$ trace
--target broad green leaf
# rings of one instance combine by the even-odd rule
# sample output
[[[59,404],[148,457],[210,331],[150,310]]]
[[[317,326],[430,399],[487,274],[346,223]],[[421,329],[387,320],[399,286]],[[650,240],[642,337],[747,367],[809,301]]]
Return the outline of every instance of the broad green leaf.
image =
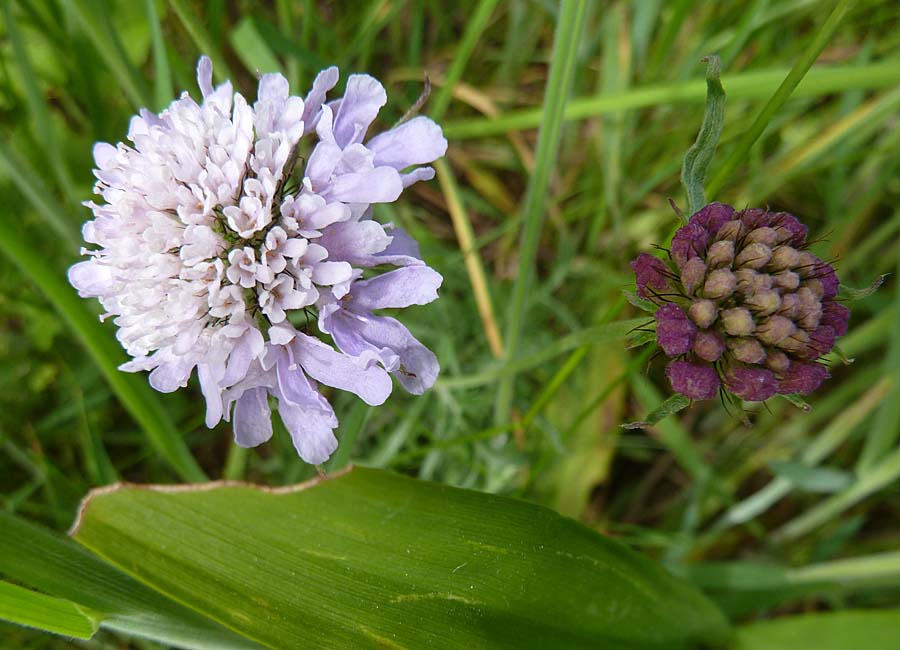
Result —
[[[868,650],[895,650],[900,647],[900,610],[876,611],[848,611],[797,616],[751,624],[738,629],[735,650],[845,650],[857,648]]]
[[[70,601],[49,596],[0,580],[0,619],[49,632],[82,639],[89,639],[97,629],[97,620],[91,617]]]
[[[291,488],[271,489],[231,483],[178,488],[125,486],[92,494],[85,502],[74,538],[143,582],[252,639],[272,648],[630,648],[691,648],[723,642],[730,632],[720,612],[694,589],[627,548],[549,510],[527,502],[419,481],[380,470],[356,468],[339,476]]]
[[[704,59],[707,63],[706,79],[707,85],[707,95],[705,112],[698,136],[694,144],[688,151],[684,159],[681,174],[681,181],[686,192],[688,209],[687,216],[692,215],[707,204],[704,187],[708,169],[718,144],[724,125],[724,111],[726,96],[720,80],[721,63],[718,56],[712,55]]]
[[[157,593],[99,559],[75,543],[6,513],[0,512],[0,575],[19,583],[87,609],[100,620],[102,627],[137,636],[148,637],[185,648],[201,650],[251,650],[260,646],[234,634],[185,607]]]

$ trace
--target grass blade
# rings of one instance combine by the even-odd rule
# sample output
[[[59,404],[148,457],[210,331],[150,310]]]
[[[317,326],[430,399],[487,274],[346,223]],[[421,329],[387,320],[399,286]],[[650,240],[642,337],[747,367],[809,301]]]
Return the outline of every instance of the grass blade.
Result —
[[[535,270],[534,264],[540,239],[547,193],[552,172],[556,162],[564,111],[571,86],[586,4],[585,0],[565,0],[561,6],[555,34],[549,76],[544,98],[542,122],[539,133],[534,170],[530,178],[523,208],[524,221],[519,258],[519,270],[510,302],[507,324],[505,359],[510,362],[516,359],[524,326],[527,297]],[[508,422],[513,400],[514,375],[509,375],[499,383],[495,405],[495,423],[499,425]]]
[[[0,619],[21,625],[53,633],[81,639],[88,639],[92,637],[97,628],[97,621],[88,616],[72,602],[45,595],[4,581],[0,581]]]

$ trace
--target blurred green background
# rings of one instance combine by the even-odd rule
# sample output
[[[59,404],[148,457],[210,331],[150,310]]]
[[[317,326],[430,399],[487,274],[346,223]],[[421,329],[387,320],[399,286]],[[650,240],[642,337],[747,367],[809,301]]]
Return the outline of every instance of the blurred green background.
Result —
[[[233,445],[228,424],[207,431],[199,386],[164,396],[148,389],[145,378],[110,371],[123,358],[110,323],[97,324],[98,305],[79,300],[65,282],[65,270],[76,258],[93,182],[91,147],[96,140],[118,142],[139,106],[160,110],[185,88],[197,97],[193,68],[201,52],[246,96],[254,97],[257,72],[282,71],[302,96],[318,69],[337,63],[344,74],[367,71],[384,81],[389,99],[378,126],[389,127],[417,101],[427,74],[433,90],[424,111],[442,122],[451,147],[435,181],[415,185],[399,203],[376,210],[377,217],[403,225],[420,241],[425,259],[446,277],[439,302],[405,311],[402,319],[441,359],[442,377],[430,394],[413,399],[398,389],[383,407],[370,408],[346,392],[332,394],[342,445],[326,469],[354,463],[399,470],[422,478],[536,500],[640,548],[709,591],[736,621],[799,611],[900,604],[900,288],[894,275],[878,292],[852,305],[851,332],[840,345],[852,366],[833,358],[832,378],[811,400],[808,414],[780,399],[754,409],[748,429],[714,401],[698,404],[646,431],[623,431],[620,423],[641,419],[670,392],[650,351],[610,339],[608,323],[641,317],[621,295],[633,285],[628,260],[670,236],[677,223],[667,199],[685,205],[677,173],[704,115],[703,55],[719,53],[727,98],[725,130],[711,177],[821,30],[834,1],[807,0],[590,2],[578,38],[575,71],[557,159],[536,147],[558,7],[554,1],[452,2],[441,0],[334,2],[3,0],[0,26],[0,507],[64,531],[79,500],[90,487],[115,481],[166,482],[225,476],[276,485],[302,481],[316,471],[300,461],[283,429],[266,445],[245,454]],[[809,224],[815,252],[835,262],[845,284],[858,287],[900,269],[900,127],[900,8],[894,1],[862,1],[852,5],[814,66],[733,174],[723,179],[711,200],[790,211]],[[519,274],[523,205],[533,171],[551,164],[534,284],[527,296],[521,345],[509,364],[500,359],[512,287]],[[5,647],[64,648],[70,643],[4,626]],[[494,409],[498,384],[514,385],[511,414]],[[80,647],[132,648],[107,633]],[[196,463],[172,446],[173,435],[186,442]]]

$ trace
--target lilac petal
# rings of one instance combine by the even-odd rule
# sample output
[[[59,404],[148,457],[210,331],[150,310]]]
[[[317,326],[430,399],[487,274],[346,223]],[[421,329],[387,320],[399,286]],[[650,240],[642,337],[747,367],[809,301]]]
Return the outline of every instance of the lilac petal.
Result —
[[[150,373],[149,382],[154,389],[160,392],[166,393],[170,393],[175,391],[179,388],[186,386],[191,373],[195,365],[181,358],[176,358],[175,360],[161,363]]]
[[[68,281],[78,292],[81,297],[93,297],[102,295],[110,290],[114,283],[113,268],[90,260],[73,264],[68,271]]]
[[[713,202],[703,207],[691,217],[690,222],[695,222],[704,227],[710,235],[715,235],[722,225],[732,219],[734,208],[728,205],[722,204],[717,202]]]
[[[815,363],[805,363],[793,361],[782,375],[778,385],[778,393],[783,394],[808,394],[816,390],[830,375],[826,366]]]
[[[92,149],[93,157],[97,166],[101,171],[113,165],[118,154],[118,149],[114,145],[104,142],[97,142]]]
[[[326,229],[317,241],[329,251],[329,259],[335,261],[345,261],[355,266],[372,266],[388,262],[378,259],[377,254],[385,250],[391,242],[391,238],[386,234],[384,228],[375,221],[349,221],[336,223]]]
[[[351,357],[337,351],[320,341],[302,333],[298,333],[291,345],[296,360],[311,377],[329,386],[355,393],[368,404],[375,406],[383,403],[390,394],[392,387],[390,379],[384,370],[376,366],[364,367]]]
[[[229,355],[224,376],[221,383],[224,387],[229,387],[240,381],[246,376],[252,362],[261,356],[264,350],[265,342],[261,332],[256,327],[249,327],[246,332],[239,337]]]
[[[323,191],[327,188],[333,173],[343,154],[342,150],[335,144],[321,140],[312,151],[305,171],[306,177],[310,180],[314,191]]]
[[[362,141],[368,128],[387,101],[385,89],[377,79],[368,75],[357,74],[349,76],[345,93],[334,120],[334,134],[335,140],[340,147],[344,148],[353,143],[358,143]]]
[[[667,275],[668,269],[664,262],[652,255],[645,253],[641,253],[635,260],[631,262],[631,266],[634,271],[636,279],[637,294],[641,297],[646,299],[651,297],[654,292],[648,289],[656,290],[656,292],[662,291],[667,288]]]
[[[430,303],[438,297],[437,290],[441,285],[443,279],[441,275],[429,267],[422,265],[405,267],[385,273],[368,280],[358,281],[352,285],[348,307],[355,311],[368,311],[385,308],[399,308]]]
[[[291,356],[286,348],[282,348],[277,357],[276,373],[280,392],[279,400],[286,400],[294,405],[309,409],[325,409],[330,408],[315,386],[305,374],[301,368],[292,361]]]
[[[396,266],[409,266],[423,264],[418,244],[410,235],[400,228],[393,227],[389,223],[384,230],[390,234],[391,242],[385,249],[376,255],[374,265],[385,264]]]
[[[373,316],[363,318],[344,315],[331,320],[332,333],[335,341],[342,350],[358,356],[367,351],[374,353],[382,359],[382,363],[388,368],[406,390],[413,394],[422,394],[433,385],[440,371],[440,367],[435,355],[415,338],[403,324],[393,318]]]
[[[820,324],[831,327],[836,337],[844,336],[847,332],[850,315],[850,310],[845,306],[832,300],[826,300],[822,302],[823,314]]]
[[[399,173],[391,167],[378,167],[366,172],[341,174],[334,177],[326,193],[328,199],[351,203],[369,204],[374,203],[389,203],[397,200],[402,192],[403,186]]]
[[[234,408],[234,421],[233,425],[235,441],[238,446],[247,448],[258,446],[271,438],[272,430],[271,413],[267,397],[267,390],[261,387],[257,387],[244,392],[237,402]]]
[[[725,380],[728,390],[743,400],[757,402],[764,401],[775,395],[778,391],[778,383],[773,372],[767,369],[752,367],[736,367],[728,370],[725,375]]]
[[[213,93],[212,78],[212,63],[210,58],[204,55],[198,60],[197,69],[197,75],[198,85],[204,98]]]
[[[318,73],[313,83],[312,88],[304,100],[304,109],[302,117],[304,124],[304,132],[309,133],[316,129],[321,108],[326,96],[327,92],[333,88],[337,83],[339,76],[339,72],[337,67],[332,66]]]
[[[697,328],[681,308],[669,302],[657,310],[655,317],[657,324],[657,341],[667,355],[672,357],[687,353],[692,348]]]
[[[268,101],[281,103],[287,99],[289,95],[289,85],[287,79],[279,73],[270,73],[262,75],[259,82],[257,96],[259,101]]]
[[[387,165],[401,170],[413,165],[429,164],[446,154],[447,142],[439,126],[429,118],[420,116],[375,137],[366,144],[367,148],[374,152],[376,166]]]
[[[431,167],[419,167],[410,172],[401,175],[401,182],[404,189],[420,181],[428,181],[433,179],[435,175],[435,170]]]
[[[346,262],[328,261],[326,262],[320,262],[313,267],[312,276],[312,280],[319,285],[330,286],[349,281],[353,276],[353,268]]]
[[[332,431],[339,424],[329,406],[329,411],[306,408],[292,404],[285,399],[280,399],[278,408],[280,417],[290,434],[296,450],[302,459],[308,463],[317,465],[324,463],[337,448],[338,442]]]
[[[720,385],[720,381],[716,372],[712,367],[679,360],[670,362],[666,369],[666,375],[674,391],[694,400],[702,400],[714,398]]]
[[[212,428],[221,421],[223,414],[223,408],[222,389],[214,377],[210,364],[198,364],[198,376],[201,388],[207,407],[205,419],[205,423],[208,428]]]

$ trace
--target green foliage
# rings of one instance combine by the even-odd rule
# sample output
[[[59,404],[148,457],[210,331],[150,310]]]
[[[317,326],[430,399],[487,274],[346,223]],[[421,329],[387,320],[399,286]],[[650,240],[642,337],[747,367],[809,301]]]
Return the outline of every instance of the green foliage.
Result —
[[[140,581],[249,638],[273,648],[354,648],[383,645],[395,648],[457,648],[472,645],[496,648],[691,648],[724,641],[729,631],[720,613],[695,590],[629,549],[549,510],[525,502],[413,480],[387,472],[359,468],[310,486],[273,492],[251,486],[214,484],[177,490],[128,487],[101,491],[88,497],[74,533],[74,538]]]
[[[4,198],[0,243],[0,502],[4,511],[63,530],[87,489],[119,479],[157,483],[223,476],[279,486],[310,478],[315,471],[299,462],[283,430],[262,448],[243,452],[231,445],[229,426],[204,430],[199,387],[159,396],[142,377],[114,369],[124,356],[92,305],[77,298],[65,281],[65,268],[75,259],[92,183],[90,152],[94,141],[120,141],[137,107],[161,108],[184,88],[197,96],[193,71],[200,52],[213,57],[216,75],[252,99],[258,70],[281,69],[301,94],[320,68],[337,62],[343,72],[368,71],[385,81],[390,96],[378,126],[390,126],[415,103],[427,72],[434,91],[423,112],[440,118],[452,145],[435,182],[412,187],[403,203],[377,210],[376,218],[400,224],[421,241],[423,254],[445,277],[441,300],[403,315],[417,337],[438,353],[444,371],[434,391],[416,399],[397,393],[375,410],[347,395],[333,395],[342,445],[328,471],[352,462],[397,470],[441,483],[526,498],[559,509],[616,536],[701,586],[736,621],[777,618],[742,630],[740,642],[790,624],[789,612],[838,609],[848,635],[882,616],[855,610],[900,605],[898,480],[900,476],[900,288],[899,133],[894,123],[900,102],[896,9],[881,0],[756,0],[750,3],[638,0],[582,3],[386,0],[362,3],[165,0],[10,0],[0,11],[0,189]],[[714,52],[722,57],[729,109],[706,189],[711,199],[791,211],[810,225],[816,255],[835,261],[845,286],[860,287],[890,272],[881,291],[853,296],[851,331],[840,343],[852,366],[831,358],[832,380],[805,401],[774,400],[745,414],[726,412],[718,402],[697,403],[640,430],[621,430],[620,423],[643,418],[671,394],[652,346],[628,347],[650,340],[644,306],[621,295],[633,286],[628,260],[664,241],[676,224],[667,199],[679,196],[678,167],[699,129],[708,88],[697,61]],[[55,557],[93,558],[60,538],[29,534],[2,519],[0,539],[23,536],[0,555],[0,579],[71,604],[104,617],[93,648],[121,648],[141,610],[184,648],[208,635],[215,647],[242,647],[239,637],[197,615],[190,627],[175,625],[190,609],[165,609],[156,592],[103,563],[105,579],[79,585],[85,573],[66,573]],[[72,648],[64,639],[4,625],[0,633],[3,647]],[[508,358],[495,357],[488,332],[522,333]],[[468,237],[458,240],[449,223],[451,207]],[[121,597],[134,586],[144,590],[137,601]]]
[[[707,86],[706,106],[701,126],[696,141],[686,154],[682,165],[681,178],[687,198],[687,208],[686,219],[707,204],[704,187],[708,169],[719,142],[724,125],[726,96],[720,80],[721,62],[717,56],[711,55],[706,58],[707,66],[706,76]]]

